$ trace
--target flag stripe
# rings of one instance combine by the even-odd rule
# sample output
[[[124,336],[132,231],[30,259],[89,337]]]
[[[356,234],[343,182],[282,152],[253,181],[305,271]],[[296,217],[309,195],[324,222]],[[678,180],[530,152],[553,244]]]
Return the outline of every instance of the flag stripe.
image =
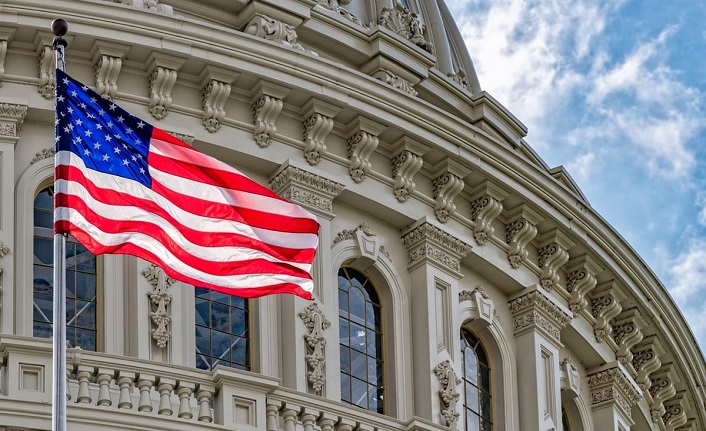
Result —
[[[294,277],[278,274],[253,274],[222,276],[215,276],[182,264],[179,260],[170,258],[166,250],[157,243],[154,247],[141,247],[136,245],[133,239],[121,245],[119,251],[115,251],[115,246],[106,246],[96,241],[94,236],[75,224],[65,220],[61,220],[56,223],[57,228],[66,231],[70,231],[72,236],[94,254],[115,253],[128,254],[142,258],[161,267],[167,275],[195,286],[210,288],[222,292],[243,297],[257,297],[272,293],[292,293],[310,300],[313,289],[313,283],[312,279]]]

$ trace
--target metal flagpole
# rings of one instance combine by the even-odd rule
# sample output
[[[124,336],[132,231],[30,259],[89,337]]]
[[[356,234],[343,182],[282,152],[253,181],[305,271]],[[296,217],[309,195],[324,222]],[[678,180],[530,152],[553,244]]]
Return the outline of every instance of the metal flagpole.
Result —
[[[53,258],[54,266],[53,277],[54,281],[53,304],[53,356],[52,431],[66,431],[66,316],[66,234],[54,233],[54,254]],[[65,71],[65,49],[68,44],[66,40],[62,38],[68,31],[68,23],[62,19],[57,19],[52,22],[51,28],[54,35],[53,45],[56,55],[56,68]],[[59,115],[55,106],[55,116]]]

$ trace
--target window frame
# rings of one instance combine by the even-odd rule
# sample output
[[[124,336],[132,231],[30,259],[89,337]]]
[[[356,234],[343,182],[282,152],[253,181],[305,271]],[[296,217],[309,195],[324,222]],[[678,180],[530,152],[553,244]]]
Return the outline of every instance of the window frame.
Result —
[[[496,420],[496,412],[494,390],[494,383],[493,362],[489,354],[489,351],[482,339],[476,332],[461,326],[460,331],[460,358],[462,371],[461,378],[463,386],[463,402],[462,406],[463,410],[464,427],[464,431],[475,431],[470,429],[467,420],[469,411],[479,418],[479,426],[484,419],[489,421],[491,430],[495,430]],[[467,350],[471,350],[476,360],[476,385],[466,379],[465,356]],[[488,370],[488,390],[487,392],[481,388],[480,378],[480,361],[477,351],[480,348],[488,363],[484,364]],[[466,397],[467,391],[466,385],[472,385],[478,391],[478,412],[473,411],[473,409],[468,406]],[[486,417],[482,415],[480,406],[481,406],[480,396],[481,392],[486,392],[489,398],[490,416]],[[464,332],[470,335],[477,341],[475,346],[470,346],[465,337]],[[478,431],[483,431],[481,427]]]

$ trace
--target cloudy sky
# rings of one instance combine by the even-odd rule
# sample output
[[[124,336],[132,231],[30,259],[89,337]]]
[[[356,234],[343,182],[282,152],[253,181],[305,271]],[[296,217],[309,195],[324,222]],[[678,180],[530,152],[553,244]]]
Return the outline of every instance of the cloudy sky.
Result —
[[[578,184],[594,208],[621,233],[660,278],[680,308],[706,353],[706,25],[706,1],[686,0],[447,0],[472,56],[482,86],[530,128],[527,141],[550,166],[563,165]]]

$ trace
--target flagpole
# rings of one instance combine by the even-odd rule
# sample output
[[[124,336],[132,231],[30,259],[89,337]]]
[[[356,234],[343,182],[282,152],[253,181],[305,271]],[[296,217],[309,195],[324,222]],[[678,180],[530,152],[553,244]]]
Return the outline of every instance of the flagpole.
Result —
[[[54,253],[53,260],[54,264],[53,321],[53,377],[52,408],[52,431],[66,431],[66,316],[66,234],[54,233]],[[55,53],[56,68],[65,72],[65,49],[69,43],[62,37],[68,32],[68,23],[62,19],[57,19],[52,22],[51,28],[54,35],[53,46]],[[55,107],[55,118],[57,113]]]

